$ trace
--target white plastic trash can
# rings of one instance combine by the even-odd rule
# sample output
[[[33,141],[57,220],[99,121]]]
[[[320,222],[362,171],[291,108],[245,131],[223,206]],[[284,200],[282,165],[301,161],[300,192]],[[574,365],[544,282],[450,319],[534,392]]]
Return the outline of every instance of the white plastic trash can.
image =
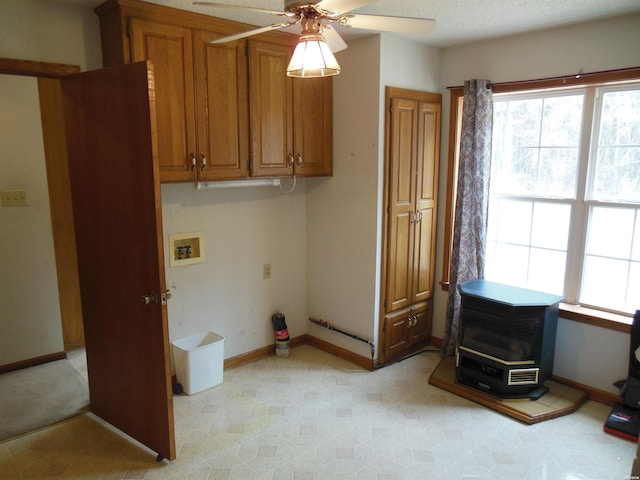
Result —
[[[173,347],[177,381],[182,384],[183,391],[189,395],[205,390],[222,383],[223,377],[224,351],[224,337],[212,332],[206,332],[186,337],[172,342]]]

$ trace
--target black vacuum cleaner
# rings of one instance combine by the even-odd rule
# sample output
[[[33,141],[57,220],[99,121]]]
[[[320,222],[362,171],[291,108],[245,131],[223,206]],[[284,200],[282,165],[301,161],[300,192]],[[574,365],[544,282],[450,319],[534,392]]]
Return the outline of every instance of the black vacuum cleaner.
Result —
[[[636,310],[631,329],[630,341],[629,366],[628,378],[624,381],[616,382],[621,388],[622,404],[616,403],[604,424],[604,431],[610,434],[618,436],[632,441],[637,442],[640,432],[640,310]]]

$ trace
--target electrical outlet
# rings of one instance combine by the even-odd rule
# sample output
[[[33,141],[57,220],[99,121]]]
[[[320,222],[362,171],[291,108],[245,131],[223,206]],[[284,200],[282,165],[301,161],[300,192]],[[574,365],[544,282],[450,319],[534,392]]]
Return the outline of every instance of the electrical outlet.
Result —
[[[270,279],[271,277],[271,264],[264,264],[263,267],[263,279]]]
[[[27,194],[25,190],[9,190],[1,192],[1,202],[3,207],[27,206]]]

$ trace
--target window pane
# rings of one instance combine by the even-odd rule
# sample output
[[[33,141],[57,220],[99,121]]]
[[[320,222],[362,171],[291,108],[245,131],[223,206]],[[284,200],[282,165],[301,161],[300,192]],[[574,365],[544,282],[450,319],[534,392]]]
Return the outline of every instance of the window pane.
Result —
[[[588,256],[585,259],[583,275],[582,288],[580,298],[580,302],[584,304],[597,306],[603,308],[621,311],[626,311],[626,297],[628,274],[628,262],[609,258]]]
[[[486,264],[485,271],[485,278],[489,280],[510,285],[525,287],[527,286],[527,280],[529,249],[525,247],[506,244],[498,244],[494,242],[490,242],[487,246]]]
[[[564,284],[571,205],[548,202],[505,199],[493,196],[491,202],[489,212],[489,223],[487,255],[485,273],[485,277],[490,280],[552,293],[562,294]]]
[[[539,196],[575,197],[583,104],[583,94],[573,94],[543,98],[516,99],[496,102],[494,106],[494,121],[492,146],[491,193],[514,194],[529,194]]]
[[[611,91],[603,93],[602,98],[599,133],[595,155],[596,161],[593,188],[593,198],[601,200],[609,199],[631,201],[640,201],[640,89],[622,91]]]
[[[640,262],[632,262],[631,265],[629,278],[627,288],[627,299],[625,311],[630,312],[635,312],[636,310],[640,310]]]
[[[542,146],[575,147],[579,147],[582,119],[583,99],[583,95],[550,97],[544,99],[544,114],[541,143]]]
[[[640,215],[637,210],[636,214],[634,238],[631,258],[635,261],[640,261]],[[640,290],[638,294],[640,297]]]
[[[554,249],[566,252],[568,243],[571,207],[566,204],[554,204],[550,203],[536,202],[534,208],[531,242],[532,246],[542,247],[550,249]]]
[[[639,241],[640,229],[637,224],[640,216],[640,209],[619,207],[591,207],[584,264],[582,289],[580,301],[588,304],[620,311],[633,312],[640,307],[640,272],[638,261],[632,262],[635,246]]]
[[[537,185],[537,193],[568,198],[573,198],[575,195],[577,172],[579,149],[576,147],[569,147],[565,148],[542,148],[540,154],[540,167]]]
[[[566,263],[566,253],[558,251],[532,248],[530,254],[530,269],[528,283],[528,288],[553,294],[562,295],[564,288],[564,279]]]
[[[488,230],[488,238],[494,241],[524,245],[529,245],[531,233],[531,223],[533,203],[529,201],[516,201],[504,199],[496,199],[491,202],[489,207]]]
[[[529,146],[539,146],[542,115],[542,99],[529,99],[527,100],[517,100],[508,102],[508,114],[507,118],[508,124],[508,136],[504,137],[507,143],[514,147]]]
[[[605,207],[593,207],[591,210],[591,217],[589,223],[586,250],[587,255],[607,256],[617,258],[630,259],[632,237],[634,226],[634,209]]]

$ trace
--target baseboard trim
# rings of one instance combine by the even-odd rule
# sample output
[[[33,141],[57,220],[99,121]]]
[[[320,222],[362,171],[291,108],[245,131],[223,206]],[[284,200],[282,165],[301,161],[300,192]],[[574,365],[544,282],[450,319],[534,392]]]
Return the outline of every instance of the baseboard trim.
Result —
[[[552,375],[552,380],[557,382],[585,392],[587,393],[589,399],[606,405],[612,406],[616,403],[622,403],[622,398],[618,395],[613,394],[587,385],[554,375]]]
[[[304,334],[290,340],[290,347],[295,348],[302,345],[309,345],[357,365],[368,370],[372,370],[371,359],[357,354],[310,335]],[[275,344],[264,347],[233,357],[224,360],[224,370],[235,368],[275,354]]]
[[[0,374],[22,369],[67,358],[66,352],[62,351],[28,359],[13,363],[4,365],[0,365]]]
[[[224,369],[232,369],[248,363],[250,363],[275,354],[275,342],[274,344],[256,349],[252,351],[233,357],[224,360]],[[303,335],[290,339],[290,347],[294,348],[301,345],[306,344],[306,335]]]
[[[366,357],[337,346],[313,336],[306,334],[306,344],[354,364],[359,366],[367,370],[372,371],[373,369],[371,358]]]

